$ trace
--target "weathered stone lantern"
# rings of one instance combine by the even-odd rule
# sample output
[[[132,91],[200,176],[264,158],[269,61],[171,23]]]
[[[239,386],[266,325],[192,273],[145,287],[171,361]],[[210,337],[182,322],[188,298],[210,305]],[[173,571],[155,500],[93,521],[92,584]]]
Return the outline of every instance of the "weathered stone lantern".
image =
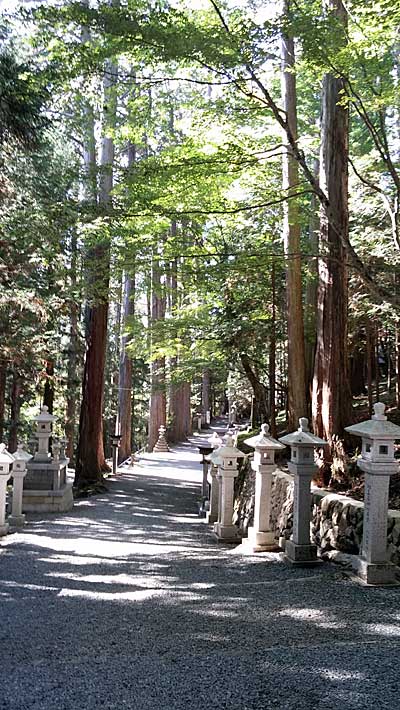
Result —
[[[324,446],[328,442],[310,433],[307,418],[300,418],[298,430],[279,439],[280,442],[291,447],[291,459],[288,465],[289,470],[294,476],[293,532],[293,537],[286,542],[285,551],[286,558],[294,564],[303,565],[315,564],[317,560],[317,546],[310,541],[310,526],[311,512],[310,483],[318,468],[314,461],[314,449]]]
[[[49,443],[52,432],[52,425],[56,418],[48,412],[48,407],[44,404],[39,415],[32,420],[36,423],[36,433],[35,435],[38,441],[38,449],[34,456],[34,462],[49,462],[51,457],[49,451]]]
[[[209,485],[210,483],[209,502],[209,509],[206,516],[207,523],[212,524],[218,521],[219,497],[218,465],[222,464],[222,460],[218,456],[218,452],[223,443],[223,442],[216,432],[213,432],[213,434],[208,440],[212,448],[212,453],[211,453],[205,457],[206,461],[211,463],[207,478]]]
[[[14,457],[7,450],[5,444],[1,443],[0,446],[0,536],[3,536],[7,534],[9,530],[9,524],[5,521],[6,511],[6,499],[7,483],[11,475],[11,471],[14,461]]]
[[[24,445],[20,443],[17,448],[17,451],[13,454],[14,462],[12,471],[13,483],[12,508],[12,513],[8,519],[9,523],[13,526],[22,527],[25,523],[25,516],[22,512],[23,490],[23,485],[24,479],[27,473],[27,463],[32,459],[32,455],[25,451]]]
[[[234,491],[234,480],[238,474],[238,460],[245,456],[240,450],[233,446],[232,436],[229,433],[226,437],[226,444],[215,451],[220,462],[218,465],[218,475],[220,483],[220,493],[219,498],[220,502],[218,512],[218,520],[214,525],[214,531],[218,540],[222,542],[237,542],[239,538],[238,531],[235,525],[232,524]]]
[[[362,545],[357,564],[357,575],[368,584],[390,584],[395,582],[395,566],[389,562],[387,550],[387,524],[389,485],[390,475],[397,473],[399,465],[394,456],[394,441],[400,438],[400,427],[387,420],[384,403],[375,403],[374,408],[374,414],[371,419],[345,428],[347,432],[362,437],[362,453],[357,462],[358,466],[365,474],[364,512]]]
[[[254,459],[252,463],[252,469],[256,472],[255,487],[254,527],[248,529],[248,539],[247,544],[253,552],[259,552],[277,549],[274,532],[271,528],[270,520],[271,502],[272,474],[276,467],[275,462],[275,454],[286,446],[270,436],[268,424],[263,424],[258,435],[248,439],[244,443],[255,449]]]
[[[33,420],[36,424],[36,437],[38,441],[38,450],[31,459],[26,462],[27,474],[24,481],[22,508],[23,512],[66,512],[73,508],[72,482],[67,481],[67,470],[68,460],[62,452],[62,443],[54,438],[52,448],[52,456],[49,451],[49,444],[52,433],[52,426],[56,418],[48,412],[47,406],[43,406],[39,414]]]

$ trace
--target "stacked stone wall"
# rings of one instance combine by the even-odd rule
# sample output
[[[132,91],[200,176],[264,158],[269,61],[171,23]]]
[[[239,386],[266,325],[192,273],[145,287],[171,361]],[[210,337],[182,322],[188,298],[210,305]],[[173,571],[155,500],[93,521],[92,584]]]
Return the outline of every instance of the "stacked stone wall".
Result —
[[[318,545],[322,552],[328,552],[333,550],[358,555],[362,539],[364,503],[346,496],[337,494],[312,486],[311,491],[312,518],[311,527],[311,540]],[[293,524],[293,476],[283,471],[277,471],[273,476],[271,511],[271,523],[280,546],[284,549],[286,540],[291,537]],[[250,474],[245,477],[241,487],[237,492],[235,508],[235,522],[245,534],[252,520],[254,501],[254,478]],[[400,566],[400,511],[388,510],[388,549],[391,561]]]

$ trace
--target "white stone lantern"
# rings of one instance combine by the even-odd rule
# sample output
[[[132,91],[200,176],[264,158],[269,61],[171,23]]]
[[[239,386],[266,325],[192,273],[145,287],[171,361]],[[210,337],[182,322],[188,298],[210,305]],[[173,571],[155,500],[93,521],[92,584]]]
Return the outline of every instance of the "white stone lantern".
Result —
[[[32,455],[25,451],[24,445],[20,443],[17,448],[17,451],[13,454],[14,462],[12,472],[13,480],[12,513],[8,520],[11,525],[19,527],[23,526],[25,523],[25,516],[22,512],[23,492],[23,485],[24,479],[27,473],[27,463],[32,459]]]
[[[279,442],[291,446],[291,459],[288,465],[289,470],[294,476],[293,530],[293,537],[286,542],[285,551],[286,558],[291,562],[298,565],[308,565],[317,563],[317,546],[310,541],[311,500],[310,493],[310,483],[318,468],[315,463],[314,458],[315,449],[324,446],[327,442],[309,432],[308,419],[301,417],[299,421],[299,427],[297,431],[280,438]]]
[[[51,458],[49,451],[49,441],[52,434],[52,425],[56,418],[48,412],[48,407],[43,404],[40,414],[33,419],[36,424],[36,437],[38,440],[38,449],[34,456],[34,462],[48,462]]]
[[[6,499],[7,483],[11,475],[14,458],[7,450],[5,444],[1,443],[0,446],[0,536],[3,536],[7,534],[9,530],[9,524],[5,521],[6,511]]]
[[[269,435],[269,428],[267,424],[263,424],[258,435],[248,439],[243,443],[255,449],[254,459],[252,463],[252,469],[256,472],[255,488],[254,526],[248,530],[248,539],[247,544],[253,552],[271,551],[277,549],[274,532],[271,528],[270,520],[271,502],[272,474],[276,467],[275,462],[275,454],[286,446]]]
[[[357,462],[358,466],[365,474],[364,512],[362,545],[357,564],[357,575],[368,584],[391,584],[395,582],[395,566],[388,561],[387,544],[387,524],[389,485],[390,475],[397,473],[400,466],[394,457],[394,441],[400,438],[400,427],[387,420],[384,403],[375,403],[374,408],[374,414],[371,419],[345,428],[351,434],[362,436],[362,453]]]
[[[220,462],[218,465],[218,474],[220,482],[220,503],[218,513],[218,520],[214,525],[214,531],[218,540],[222,542],[237,542],[239,538],[237,528],[232,524],[234,491],[234,480],[238,474],[238,460],[244,457],[243,453],[233,445],[232,435],[228,434],[225,445],[216,450]]]

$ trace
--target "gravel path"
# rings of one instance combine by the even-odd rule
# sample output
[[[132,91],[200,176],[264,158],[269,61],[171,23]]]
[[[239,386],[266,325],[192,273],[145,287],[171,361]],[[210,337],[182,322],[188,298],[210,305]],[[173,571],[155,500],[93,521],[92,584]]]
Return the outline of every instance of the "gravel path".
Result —
[[[91,710],[95,708],[145,710],[194,710],[211,707],[220,710],[316,710],[374,708],[400,709],[400,682],[397,668],[400,636],[400,589],[367,589],[348,579],[341,570],[328,564],[309,570],[288,567],[277,554],[246,557],[216,544],[196,511],[201,478],[199,458],[190,447],[179,447],[174,454],[143,457],[142,462],[110,482],[110,493],[78,502],[70,514],[32,518],[22,533],[2,539],[0,549],[0,708],[10,710]]]

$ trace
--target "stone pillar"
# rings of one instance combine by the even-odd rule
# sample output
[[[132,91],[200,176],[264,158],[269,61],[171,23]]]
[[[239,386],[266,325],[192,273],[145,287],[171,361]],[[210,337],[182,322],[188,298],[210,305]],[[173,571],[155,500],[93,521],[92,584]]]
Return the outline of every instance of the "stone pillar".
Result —
[[[240,538],[237,527],[232,523],[234,494],[234,480],[238,474],[238,459],[244,457],[243,453],[234,446],[231,435],[226,436],[226,444],[218,449],[219,469],[218,475],[220,482],[219,509],[218,521],[214,525],[214,532],[218,540],[222,542],[238,542]]]
[[[284,449],[284,445],[269,435],[269,426],[263,423],[260,434],[244,441],[246,445],[255,448],[255,453],[251,468],[256,472],[255,488],[254,526],[248,529],[248,540],[243,542],[253,552],[270,551],[278,548],[270,522],[272,475],[276,467],[274,460],[276,451]]]
[[[13,482],[12,509],[12,515],[8,517],[8,521],[11,526],[22,527],[25,523],[25,516],[22,512],[23,494],[23,489],[24,479],[27,473],[27,462],[31,460],[32,456],[24,450],[23,444],[18,444],[17,451],[13,454],[14,458],[13,471],[12,470]]]
[[[11,468],[15,459],[7,450],[4,444],[0,444],[0,536],[3,536],[7,534],[9,530],[9,525],[6,521],[6,501],[7,483],[11,475]]]
[[[315,436],[309,430],[307,418],[300,418],[298,430],[279,439],[280,442],[291,446],[291,459],[287,466],[294,479],[293,537],[285,543],[285,556],[289,562],[302,566],[315,564],[319,561],[317,557],[317,546],[310,541],[311,501],[310,486],[313,476],[317,473],[318,469],[314,462],[314,449],[326,445],[327,442]]]
[[[209,510],[206,516],[207,523],[212,524],[216,523],[218,521],[219,499],[219,489],[218,470],[218,466],[213,463],[211,463],[208,480],[210,484],[210,491]]]
[[[365,474],[364,513],[362,545],[356,567],[358,576],[367,584],[380,585],[389,585],[396,583],[395,566],[389,562],[387,548],[387,533],[388,499],[390,475],[397,473],[399,469],[398,463],[394,458],[394,441],[400,438],[400,427],[390,422],[384,414],[385,408],[384,403],[375,403],[374,408],[374,414],[371,419],[346,428],[348,432],[362,437],[362,453],[357,462],[358,466]]]

